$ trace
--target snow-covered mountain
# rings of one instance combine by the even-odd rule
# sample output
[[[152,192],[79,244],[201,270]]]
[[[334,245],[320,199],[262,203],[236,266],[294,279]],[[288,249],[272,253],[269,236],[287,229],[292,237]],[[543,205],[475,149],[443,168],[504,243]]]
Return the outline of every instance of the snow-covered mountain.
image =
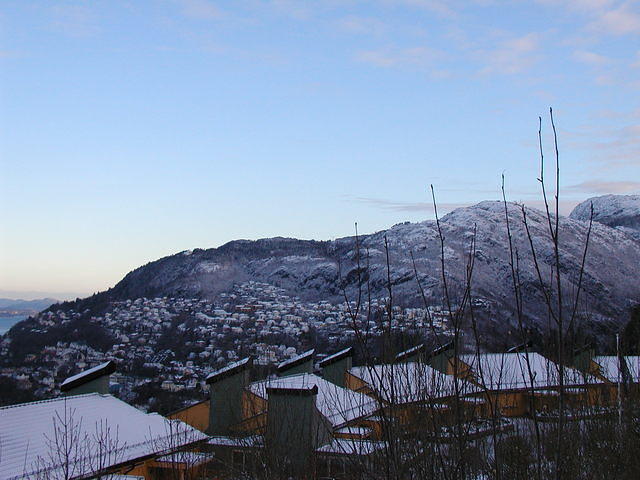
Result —
[[[386,237],[389,249],[390,272],[394,302],[407,306],[423,304],[418,283],[422,286],[430,303],[443,305],[441,250],[437,227],[434,221],[395,225],[387,230],[359,237],[361,270],[357,268],[356,239],[352,237],[323,241],[271,238],[254,241],[238,240],[213,249],[185,251],[150,263],[131,272],[112,289],[85,301],[92,304],[129,298],[166,296],[216,298],[219,294],[230,290],[234,283],[252,280],[269,283],[284,288],[292,295],[308,300],[326,300],[337,302],[358,297],[358,277],[374,298],[387,297]],[[628,307],[640,302],[640,283],[636,280],[640,261],[640,241],[638,237],[638,197],[604,196],[592,200],[596,214],[587,251],[579,304],[579,322],[590,331],[609,330],[628,320]],[[485,201],[473,206],[455,210],[441,219],[444,247],[445,273],[454,303],[464,289],[472,240],[475,236],[474,266],[471,281],[472,294],[485,300],[492,307],[483,319],[483,329],[497,333],[511,329],[515,323],[513,285],[503,202]],[[554,258],[547,220],[542,212],[527,207],[526,216],[531,242],[527,236],[521,206],[509,203],[508,208],[514,248],[518,261],[519,279],[524,297],[524,314],[531,325],[543,327],[549,320],[531,250],[533,245],[542,276],[546,281],[550,279]],[[577,288],[588,228],[585,201],[570,216],[559,219],[560,265],[566,305],[569,312]]]
[[[605,195],[603,196],[591,198],[578,205],[570,214],[570,218],[578,220],[588,221],[591,214],[591,205],[593,205],[593,220],[598,222],[624,231],[640,239],[640,195]]]

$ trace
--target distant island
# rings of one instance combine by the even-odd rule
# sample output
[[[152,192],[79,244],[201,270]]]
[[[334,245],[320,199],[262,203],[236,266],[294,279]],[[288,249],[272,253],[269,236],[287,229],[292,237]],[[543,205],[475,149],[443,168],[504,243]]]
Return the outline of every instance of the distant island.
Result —
[[[4,298],[0,298],[0,335],[4,334],[16,323],[38,313],[39,312],[50,307],[50,306],[59,302],[59,300],[51,298],[28,300]]]

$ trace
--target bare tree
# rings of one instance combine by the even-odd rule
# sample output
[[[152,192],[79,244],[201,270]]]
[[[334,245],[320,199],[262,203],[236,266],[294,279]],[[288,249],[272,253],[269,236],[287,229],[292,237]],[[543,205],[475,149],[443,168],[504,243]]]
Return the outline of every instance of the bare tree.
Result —
[[[166,419],[165,424],[165,434],[161,436],[149,434],[149,441],[157,456],[152,464],[152,468],[163,471],[163,478],[169,478],[177,480],[193,480],[201,478],[206,471],[208,464],[213,458],[210,454],[198,451],[196,447],[203,441],[202,434],[182,421]]]
[[[68,406],[65,398],[62,412],[56,411],[52,421],[52,435],[45,435],[45,441],[47,448],[46,454],[38,456],[33,465],[24,465],[25,477],[37,480],[69,480],[77,478],[90,478],[97,477],[108,479],[112,477],[112,468],[120,463],[123,457],[123,450],[127,447],[118,439],[118,429],[113,430],[106,420],[101,420],[91,426],[83,425],[83,418],[78,416],[76,410]]]

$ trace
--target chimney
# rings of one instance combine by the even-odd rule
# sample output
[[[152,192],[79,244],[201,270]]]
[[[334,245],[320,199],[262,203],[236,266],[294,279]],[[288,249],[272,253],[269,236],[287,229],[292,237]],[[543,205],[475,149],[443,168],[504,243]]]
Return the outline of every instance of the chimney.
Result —
[[[300,387],[267,387],[268,404],[266,442],[269,458],[276,462],[277,467],[283,469],[285,474],[298,478],[302,478],[306,472],[313,468],[312,462],[317,448],[328,441],[330,437],[330,428],[316,407],[316,399],[318,392],[317,384]]]
[[[423,343],[412,348],[402,352],[398,353],[395,358],[396,362],[399,363],[423,362],[425,357],[426,345]]]
[[[599,373],[598,368],[593,361],[595,354],[595,348],[591,345],[587,345],[573,351],[572,366],[580,371],[584,373],[595,374]]]
[[[321,361],[319,365],[322,370],[323,378],[341,387],[345,387],[345,374],[352,366],[353,347],[349,347],[330,356]]]
[[[109,384],[110,376],[116,369],[114,361],[109,361],[75,375],[67,378],[60,386],[60,390],[67,396],[91,393],[109,394]]]
[[[451,341],[432,351],[426,360],[427,364],[434,369],[446,374],[452,374],[453,366],[450,364],[454,354],[454,342]]]
[[[277,370],[278,376],[282,377],[287,376],[305,373],[313,374],[313,363],[315,350],[312,349],[293,358],[283,362],[278,365]]]
[[[242,421],[242,400],[244,388],[248,385],[250,378],[250,373],[253,360],[250,356],[208,375],[206,379],[210,392],[210,408],[208,433],[212,435],[228,435],[231,427]]]

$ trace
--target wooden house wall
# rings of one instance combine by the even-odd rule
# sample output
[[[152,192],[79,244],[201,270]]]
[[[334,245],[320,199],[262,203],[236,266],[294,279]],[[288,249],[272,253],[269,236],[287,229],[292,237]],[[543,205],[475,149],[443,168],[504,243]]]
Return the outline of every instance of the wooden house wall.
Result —
[[[206,400],[167,415],[167,418],[180,420],[197,429],[203,432],[207,432],[209,425],[210,411],[210,401]]]

